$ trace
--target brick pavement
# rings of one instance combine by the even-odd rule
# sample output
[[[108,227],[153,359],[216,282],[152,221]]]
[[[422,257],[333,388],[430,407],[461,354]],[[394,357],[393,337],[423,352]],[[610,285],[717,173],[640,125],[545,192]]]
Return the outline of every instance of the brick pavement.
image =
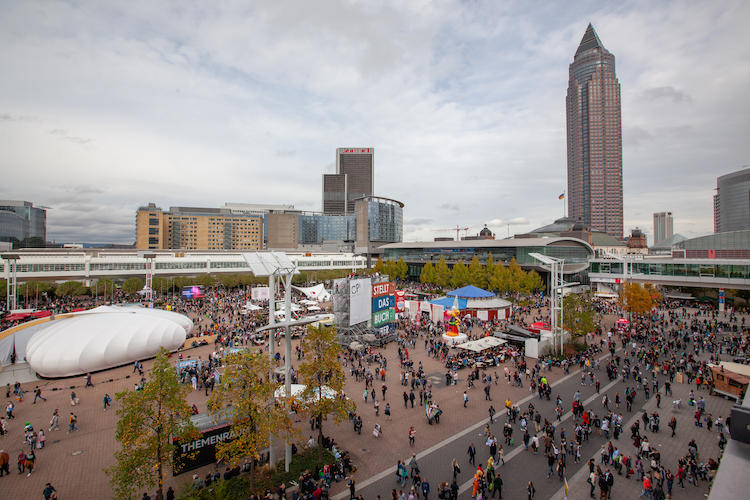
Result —
[[[642,431],[642,435],[647,436],[651,445],[659,450],[663,466],[676,475],[678,459],[687,454],[687,446],[691,439],[695,439],[701,459],[706,462],[711,458],[718,461],[720,450],[718,446],[718,433],[715,427],[712,432],[708,432],[706,426],[699,428],[694,425],[694,415],[695,407],[687,405],[688,395],[693,385],[674,383],[672,387],[673,397],[665,397],[663,387],[660,391],[662,398],[661,411],[656,406],[656,398],[652,397],[643,407],[649,414],[657,410],[661,417],[660,432]],[[714,420],[721,414],[724,419],[730,414],[733,401],[719,396],[710,396],[706,390],[695,391],[696,398],[703,396],[706,401],[706,412],[711,413]],[[615,476],[615,484],[610,498],[634,498],[642,492],[642,481],[636,481],[634,476],[628,480],[623,476]],[[675,481],[672,492],[672,499],[693,500],[704,498],[708,491],[708,481],[699,481],[697,486],[690,485],[686,479],[684,490]],[[589,500],[590,485],[586,482],[588,475],[588,467],[585,470],[568,479],[569,491],[569,500]],[[621,450],[635,459],[635,449],[632,445],[629,429],[633,422],[641,416],[639,411],[623,427],[625,431]],[[671,438],[671,430],[667,425],[673,416],[677,419],[676,436]],[[680,412],[672,411],[672,400],[681,399],[682,403]],[[585,455],[585,461],[593,457],[599,465],[600,457],[598,452],[593,455]],[[562,500],[563,494],[561,489],[551,500]],[[644,461],[644,471],[650,470]],[[600,495],[597,487],[596,496]],[[665,494],[667,490],[665,482]]]

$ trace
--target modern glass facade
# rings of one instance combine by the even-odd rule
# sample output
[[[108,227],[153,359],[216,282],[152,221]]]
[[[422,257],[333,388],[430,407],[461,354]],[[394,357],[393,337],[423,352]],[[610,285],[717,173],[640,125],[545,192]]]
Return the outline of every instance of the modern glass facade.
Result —
[[[369,240],[379,242],[401,242],[403,239],[403,209],[401,205],[397,203],[378,201],[368,201],[368,226]]]
[[[592,253],[589,249],[580,245],[558,246],[486,247],[485,248],[469,247],[438,248],[426,246],[430,244],[425,242],[425,247],[419,248],[385,248],[385,258],[392,260],[403,258],[406,262],[413,261],[429,261],[438,262],[442,256],[450,264],[460,261],[469,262],[476,256],[482,264],[485,264],[491,253],[494,262],[508,264],[514,257],[519,265],[535,266],[539,263],[529,254],[534,253],[565,259],[565,264],[586,264]]]
[[[306,215],[304,214],[299,216],[299,234],[298,238],[299,244],[319,244],[328,241],[340,240],[345,241],[355,239],[356,229],[356,215],[332,215],[314,214]]]
[[[30,202],[18,201],[0,200],[0,241],[11,243],[13,248],[42,248],[46,246],[46,209],[35,207]]]
[[[716,233],[750,230],[750,170],[743,170],[722,176],[717,179],[717,193],[714,198],[714,217]]]
[[[590,227],[603,231],[621,242],[623,237],[622,174],[622,154],[620,88],[615,71],[615,56],[605,49],[593,27],[589,24],[569,69],[569,83],[566,102],[568,186],[568,211],[572,219],[580,220]]]
[[[733,278],[746,279],[750,277],[750,265],[738,264],[719,264],[675,262],[665,263],[631,262],[632,273],[650,276],[699,277],[724,278]],[[623,274],[625,262],[591,262],[589,272],[595,274]]]

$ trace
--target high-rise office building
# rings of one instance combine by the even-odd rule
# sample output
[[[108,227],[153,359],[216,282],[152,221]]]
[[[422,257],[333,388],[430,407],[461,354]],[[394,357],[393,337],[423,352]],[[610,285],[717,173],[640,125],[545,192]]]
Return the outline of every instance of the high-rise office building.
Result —
[[[737,231],[750,229],[750,170],[741,170],[717,178],[717,193],[714,197],[714,232],[717,233]]]
[[[46,208],[34,207],[32,202],[12,200],[0,200],[0,242],[9,243],[12,249],[25,248],[44,248],[46,244]]]
[[[622,160],[620,85],[615,74],[615,56],[606,50],[590,23],[575,54],[574,61],[569,68],[569,83],[566,100],[567,128],[568,206],[569,216],[622,241],[623,235]]]
[[[672,212],[660,212],[653,214],[654,234],[654,239],[653,244],[657,244],[674,235]]]
[[[372,195],[374,191],[374,148],[336,148],[336,174],[323,174],[323,213],[328,214],[354,214],[356,199]]]

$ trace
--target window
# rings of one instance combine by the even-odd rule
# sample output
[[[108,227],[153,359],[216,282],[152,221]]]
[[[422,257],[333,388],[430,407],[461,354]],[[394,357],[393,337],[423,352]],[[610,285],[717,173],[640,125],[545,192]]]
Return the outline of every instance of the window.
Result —
[[[149,235],[158,235],[159,233],[159,228],[157,227],[153,228],[149,228]]]
[[[159,238],[157,237],[150,237],[149,240],[149,245],[154,245],[159,243]]]
[[[159,224],[159,219],[150,218],[149,221],[149,225],[152,226],[158,226]]]

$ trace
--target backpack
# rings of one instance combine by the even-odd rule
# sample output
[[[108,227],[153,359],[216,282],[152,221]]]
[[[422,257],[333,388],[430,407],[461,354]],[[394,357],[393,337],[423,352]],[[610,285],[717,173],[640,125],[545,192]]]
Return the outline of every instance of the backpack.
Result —
[[[610,488],[611,489],[614,483],[614,479],[612,474],[609,474],[606,481],[607,481],[607,483]]]

